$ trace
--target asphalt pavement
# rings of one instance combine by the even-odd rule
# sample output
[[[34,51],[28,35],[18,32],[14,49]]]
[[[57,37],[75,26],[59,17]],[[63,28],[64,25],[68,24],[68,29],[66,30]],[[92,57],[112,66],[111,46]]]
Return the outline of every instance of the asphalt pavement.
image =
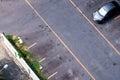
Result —
[[[81,60],[84,65],[88,67],[86,68],[89,70],[96,80],[118,80],[120,72],[118,72],[119,70],[119,65],[117,65],[120,61],[119,56],[113,49],[99,34],[84,17],[80,14],[78,12],[73,6],[70,2],[69,0],[63,1],[50,0],[46,1],[40,1],[40,3],[34,3],[32,4],[34,7],[42,16],[46,21],[67,45],[75,54],[79,60]],[[92,2],[95,4],[93,5],[100,3],[102,5],[106,3],[104,2],[105,1],[84,1],[76,0],[80,8],[83,7],[82,9],[86,8],[86,6],[90,6],[91,5],[87,5],[91,3],[88,2]],[[89,7],[90,9],[85,10],[87,11],[82,11],[90,15],[92,15],[93,14],[88,12],[90,11],[88,10],[93,9]],[[94,7],[93,10],[95,8],[92,4],[91,7],[93,6]],[[40,5],[43,3],[44,3],[44,5]],[[106,1],[107,4],[108,1]],[[85,3],[87,2],[87,4]],[[99,2],[97,3],[95,2]],[[105,35],[107,35],[106,33]],[[32,3],[32,0],[31,1]],[[98,6],[99,8],[99,5]],[[113,75],[115,76],[112,76]]]
[[[28,0],[11,0],[9,1],[5,0],[7,1],[2,1],[0,7],[0,12],[2,12],[0,15],[0,31],[5,33],[12,34],[19,36],[25,41],[25,45],[29,47],[31,49],[29,49],[33,54],[33,56],[41,62],[43,66],[43,75],[46,76],[52,80],[119,80],[120,78],[119,73],[120,75],[120,60],[119,55],[115,50],[116,48],[119,52],[120,41],[119,34],[119,19],[113,19],[113,20],[101,25],[96,24],[92,20],[92,13],[98,8],[108,2],[110,1],[108,0],[73,0],[73,3],[77,4],[77,8],[69,1],[71,0],[30,0],[31,6],[25,1],[30,1]],[[109,40],[112,43],[115,48],[115,49],[109,44]],[[102,33],[100,33],[94,28],[95,27]],[[79,8],[82,12],[82,13],[76,9]],[[105,36],[105,38],[102,37],[101,34]],[[92,24],[96,25],[94,27],[91,24]],[[88,19],[84,18],[86,16]],[[112,27],[114,26],[115,28]]]

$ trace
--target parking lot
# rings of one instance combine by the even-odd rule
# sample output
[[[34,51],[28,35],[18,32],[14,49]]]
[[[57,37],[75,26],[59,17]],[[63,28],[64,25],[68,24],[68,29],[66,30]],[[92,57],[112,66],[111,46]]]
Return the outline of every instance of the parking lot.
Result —
[[[3,32],[10,34],[13,34],[21,37],[30,51],[33,53],[33,57],[37,59],[41,63],[43,67],[42,71],[44,76],[48,77],[49,80],[119,80],[120,68],[120,61],[119,57],[120,53],[120,36],[119,38],[120,30],[119,25],[120,18],[118,17],[115,18],[109,21],[104,24],[99,24],[95,23],[92,19],[92,13],[100,7],[110,1],[111,0],[59,0],[61,1],[55,0],[11,0],[9,1],[5,0],[7,1],[2,1],[0,7],[2,13],[0,15],[0,31]]]

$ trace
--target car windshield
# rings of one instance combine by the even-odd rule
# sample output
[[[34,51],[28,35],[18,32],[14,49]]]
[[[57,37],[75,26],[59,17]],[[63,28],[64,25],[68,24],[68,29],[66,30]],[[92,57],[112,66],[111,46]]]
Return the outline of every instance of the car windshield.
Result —
[[[101,8],[99,9],[98,13],[102,16],[106,16],[107,13],[115,8],[115,6],[112,2],[110,3],[109,3]]]
[[[107,11],[103,8],[102,8],[98,11],[100,15],[105,16],[107,13]]]

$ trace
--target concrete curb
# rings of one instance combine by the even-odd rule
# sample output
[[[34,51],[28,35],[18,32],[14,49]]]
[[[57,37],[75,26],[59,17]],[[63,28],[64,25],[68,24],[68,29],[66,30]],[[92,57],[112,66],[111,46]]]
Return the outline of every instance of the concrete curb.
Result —
[[[32,70],[24,60],[23,58],[19,58],[18,53],[16,50],[7,39],[1,32],[0,34],[0,38],[3,43],[4,43],[5,47],[7,47],[7,49],[11,52],[7,54],[9,55],[9,56],[13,58],[13,59],[18,61],[19,63],[29,75],[33,80],[40,80],[38,77]],[[12,53],[12,54],[11,55],[11,53]]]

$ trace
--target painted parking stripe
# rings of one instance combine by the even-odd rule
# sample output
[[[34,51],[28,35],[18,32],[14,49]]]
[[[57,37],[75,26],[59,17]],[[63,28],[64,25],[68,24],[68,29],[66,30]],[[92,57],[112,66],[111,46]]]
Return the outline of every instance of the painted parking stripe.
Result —
[[[45,60],[46,60],[46,58],[42,58],[39,62],[41,63],[42,62]]]
[[[35,13],[44,23],[45,24],[46,24],[51,31],[55,36],[61,43],[62,45],[63,43],[63,45],[69,52],[79,64],[86,72],[93,80],[95,80],[95,78],[93,76],[85,66],[80,60],[81,59],[78,59],[74,53],[72,51],[63,41],[51,27],[40,14],[40,13],[37,12],[31,4],[29,0],[25,0],[25,1],[29,6]]]
[[[27,48],[29,49],[36,45],[37,43],[36,42],[34,43]]]
[[[116,21],[116,19],[120,19],[120,15],[114,18]]]
[[[58,73],[59,72],[56,72],[54,73],[47,78],[50,79]]]

